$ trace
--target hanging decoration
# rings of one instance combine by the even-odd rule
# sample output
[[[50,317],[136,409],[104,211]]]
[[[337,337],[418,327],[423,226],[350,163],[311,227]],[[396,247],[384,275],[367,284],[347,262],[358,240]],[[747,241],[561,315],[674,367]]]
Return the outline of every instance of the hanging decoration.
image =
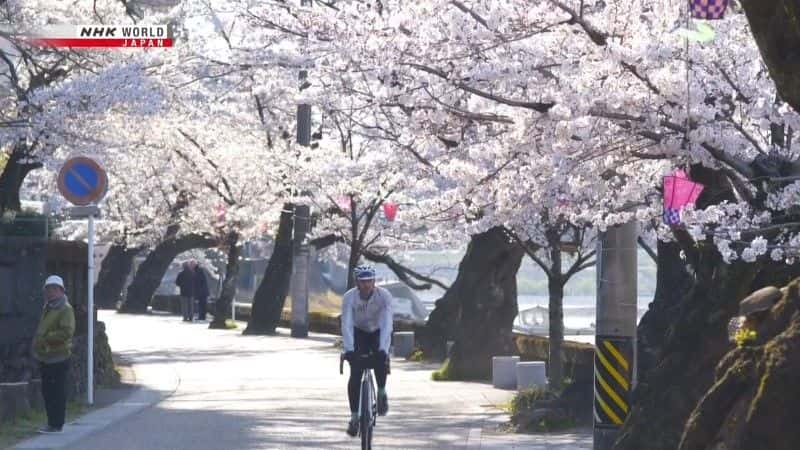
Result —
[[[690,41],[697,42],[703,44],[713,41],[716,35],[714,30],[707,22],[700,22],[696,24],[697,30],[693,30],[685,28],[680,28],[677,33]]]
[[[399,208],[399,205],[395,203],[386,201],[383,205],[383,210],[386,220],[391,222],[395,220],[396,215]]]
[[[218,227],[224,226],[226,221],[227,211],[227,204],[221,203],[217,205],[215,213],[215,217],[216,223]]]
[[[668,225],[677,225],[681,223],[680,212],[686,205],[695,203],[700,194],[704,190],[704,185],[692,181],[688,177],[685,171],[678,169],[668,176],[663,177],[663,221]]]
[[[707,20],[718,20],[723,18],[729,2],[729,0],[689,0],[690,12],[693,18]]]

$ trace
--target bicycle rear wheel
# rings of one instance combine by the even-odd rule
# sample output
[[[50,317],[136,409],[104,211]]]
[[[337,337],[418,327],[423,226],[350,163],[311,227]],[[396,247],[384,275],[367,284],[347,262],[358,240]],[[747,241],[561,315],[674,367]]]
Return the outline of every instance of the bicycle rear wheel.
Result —
[[[372,387],[370,383],[366,382],[362,383],[360,396],[361,408],[360,426],[361,442],[361,450],[371,450],[372,436],[372,403],[371,401],[372,395],[371,391]]]

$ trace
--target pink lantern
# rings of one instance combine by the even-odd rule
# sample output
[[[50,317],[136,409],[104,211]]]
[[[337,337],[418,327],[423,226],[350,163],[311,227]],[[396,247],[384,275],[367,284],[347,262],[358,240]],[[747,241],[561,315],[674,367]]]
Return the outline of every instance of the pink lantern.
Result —
[[[663,178],[663,219],[666,224],[671,225],[676,225],[680,223],[680,210],[688,204],[694,204],[705,187],[701,184],[691,181],[683,170],[678,169],[670,175]]]
[[[394,221],[399,207],[399,205],[395,203],[391,202],[384,202],[383,206],[383,210],[385,218],[389,221]]]
[[[226,219],[227,208],[225,204],[223,203],[222,203],[217,206],[216,213],[216,221],[218,225],[219,226],[220,226],[225,223]]]

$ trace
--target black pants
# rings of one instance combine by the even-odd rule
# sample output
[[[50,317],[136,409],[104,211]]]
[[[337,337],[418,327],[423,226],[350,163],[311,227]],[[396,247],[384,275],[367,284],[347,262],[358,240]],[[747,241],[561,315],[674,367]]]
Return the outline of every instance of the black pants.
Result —
[[[354,328],[354,352],[356,356],[362,355],[377,354],[379,350],[380,330],[370,333]],[[365,368],[357,362],[349,361],[350,367],[350,377],[348,383],[348,396],[351,412],[357,412],[360,398],[360,389],[361,379]],[[385,359],[377,357],[371,359],[371,366],[373,367],[376,381],[379,388],[384,388],[386,384],[387,374],[387,368]]]
[[[206,318],[207,306],[207,298],[199,298],[198,301],[198,319],[201,320],[205,320]]]
[[[42,393],[48,420],[48,426],[61,429],[65,421],[65,417],[67,390],[67,377],[70,365],[70,359],[56,363],[41,363],[40,367],[42,383]]]

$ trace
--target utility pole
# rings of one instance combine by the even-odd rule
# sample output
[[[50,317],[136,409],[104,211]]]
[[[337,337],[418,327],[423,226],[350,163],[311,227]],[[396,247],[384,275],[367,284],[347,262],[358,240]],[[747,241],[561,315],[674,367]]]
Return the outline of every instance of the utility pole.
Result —
[[[637,282],[637,224],[633,221],[628,223],[610,228],[601,234],[598,242],[596,326],[593,417],[594,415],[594,450],[611,450],[620,430],[630,411],[631,393],[636,381]]]
[[[292,307],[291,316],[291,337],[307,337],[309,326],[309,292],[308,285],[309,257],[310,253],[306,235],[309,230],[309,215],[310,209],[308,205],[297,205],[295,209],[293,247],[293,268],[291,282]]]
[[[310,207],[306,205],[296,205],[294,216],[293,243],[293,266],[291,282],[292,309],[291,316],[291,337],[307,337],[309,326],[308,282],[309,262],[309,250],[306,236],[310,229]],[[311,105],[302,103],[297,105],[297,143],[305,147],[310,146],[311,132]],[[300,92],[307,87],[307,70],[300,70],[299,75]],[[301,6],[311,6],[311,0],[301,0]]]

